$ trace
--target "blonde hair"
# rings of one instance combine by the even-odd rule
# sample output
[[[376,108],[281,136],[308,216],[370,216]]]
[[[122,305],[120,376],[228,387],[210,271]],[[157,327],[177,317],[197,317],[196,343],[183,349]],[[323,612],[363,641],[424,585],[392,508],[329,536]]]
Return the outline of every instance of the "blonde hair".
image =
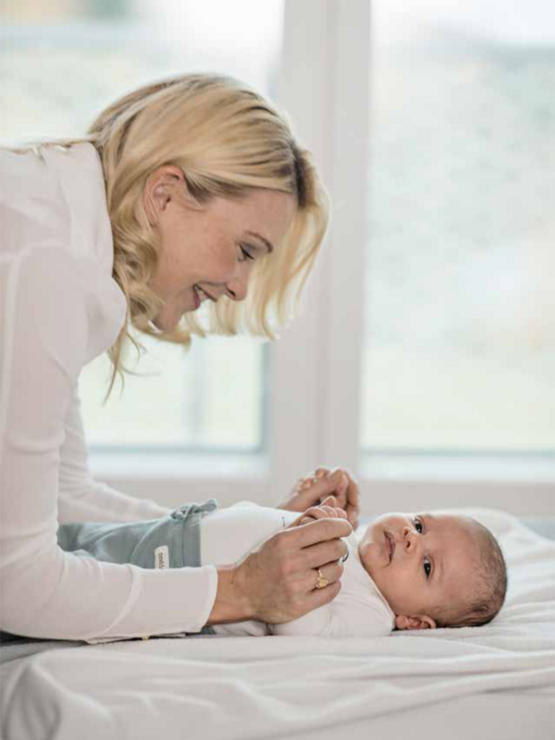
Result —
[[[232,335],[244,331],[272,339],[295,314],[302,289],[313,266],[327,227],[328,217],[328,200],[309,153],[296,142],[286,118],[261,96],[237,80],[221,76],[202,74],[189,74],[142,87],[116,101],[100,113],[90,128],[86,140],[94,144],[101,158],[106,185],[108,210],[114,238],[113,276],[127,298],[127,321],[108,353],[114,369],[106,398],[110,395],[116,376],[131,371],[123,365],[122,351],[129,339],[140,352],[142,347],[129,332],[130,325],[161,340],[189,346],[192,334],[204,336],[207,332]],[[247,299],[239,304],[225,297],[209,307],[204,321],[193,313],[184,314],[178,327],[170,332],[157,331],[150,323],[164,303],[149,287],[158,261],[158,240],[144,210],[142,195],[148,178],[159,166],[173,164],[183,171],[189,191],[202,203],[216,197],[242,198],[254,189],[267,189],[292,194],[296,197],[297,208],[291,229],[283,245],[269,256],[256,261],[252,271]]]

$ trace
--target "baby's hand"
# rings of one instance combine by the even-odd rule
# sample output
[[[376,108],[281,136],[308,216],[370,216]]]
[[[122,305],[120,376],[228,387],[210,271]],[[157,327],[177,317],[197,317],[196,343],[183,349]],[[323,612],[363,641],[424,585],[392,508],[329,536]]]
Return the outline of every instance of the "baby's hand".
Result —
[[[313,474],[299,481],[296,490],[300,494],[311,498],[312,491],[316,492],[317,488],[326,479],[334,482],[334,487],[319,498],[322,505],[331,492],[335,499],[333,506],[346,512],[347,518],[355,530],[357,528],[360,510],[359,499],[359,489],[355,480],[348,471],[342,468],[329,469],[321,466],[315,470]],[[309,502],[316,504],[318,498]]]
[[[296,526],[309,523],[309,522],[324,518],[340,518],[347,519],[347,515],[344,510],[336,506],[336,497],[329,495],[320,505],[311,507],[300,516],[291,526]]]
[[[329,496],[333,495],[335,499],[334,508],[339,508],[346,512],[347,517],[354,530],[358,525],[358,519],[360,511],[358,484],[346,469],[338,468],[331,470],[324,467],[319,467],[310,475],[300,479],[291,493],[278,507],[288,511],[306,512],[309,508],[323,504]]]
[[[319,519],[330,518],[341,518],[348,520],[346,512],[342,509],[336,506],[336,501],[334,496],[330,495],[318,506],[311,507],[289,526],[293,527],[311,523]],[[349,555],[348,549],[347,552],[343,558],[341,558],[341,564],[346,561]]]

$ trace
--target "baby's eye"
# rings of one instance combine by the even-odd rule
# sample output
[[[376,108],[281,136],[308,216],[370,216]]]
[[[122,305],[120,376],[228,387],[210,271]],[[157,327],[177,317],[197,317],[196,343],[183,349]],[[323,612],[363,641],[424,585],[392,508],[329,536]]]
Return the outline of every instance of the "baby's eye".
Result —
[[[430,562],[426,559],[424,562],[424,568],[427,580],[428,579],[429,579],[431,572],[431,566]]]
[[[415,519],[414,522],[416,531],[419,533],[422,533],[423,531],[423,527],[421,522],[419,519]]]

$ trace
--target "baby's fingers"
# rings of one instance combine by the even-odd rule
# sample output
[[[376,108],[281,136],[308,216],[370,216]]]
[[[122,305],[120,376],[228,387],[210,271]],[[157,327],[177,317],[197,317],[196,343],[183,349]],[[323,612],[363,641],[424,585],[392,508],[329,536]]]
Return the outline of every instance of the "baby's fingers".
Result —
[[[301,518],[300,522],[297,522],[301,525],[303,525],[317,520],[315,518],[308,516],[303,516],[303,518]]]
[[[336,509],[332,507],[320,505],[316,507],[312,507],[304,513],[306,516],[310,516],[316,519],[327,518],[337,518],[338,516]]]
[[[333,518],[347,518],[346,514],[343,510],[333,506],[324,505],[320,505],[317,507],[313,507],[305,512],[304,516],[314,518],[312,519]]]
[[[337,505],[336,496],[330,495],[322,501],[319,508],[323,508],[329,512],[331,508],[334,512],[327,514],[330,516],[343,518],[347,518],[347,515],[343,508]]]
[[[326,518],[338,518],[338,516],[334,509],[330,507],[323,507],[320,506],[316,507],[312,507],[306,511],[296,520],[295,520],[291,526],[297,526],[321,519]]]
[[[290,526],[293,527],[311,522],[323,518],[329,518],[329,515],[321,511],[320,507],[315,506],[308,509],[293,522]]]

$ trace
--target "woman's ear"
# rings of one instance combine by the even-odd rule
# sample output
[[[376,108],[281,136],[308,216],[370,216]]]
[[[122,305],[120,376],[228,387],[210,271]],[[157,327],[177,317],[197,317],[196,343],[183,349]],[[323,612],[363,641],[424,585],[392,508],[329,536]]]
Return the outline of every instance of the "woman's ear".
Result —
[[[437,626],[435,621],[431,618],[425,615],[420,617],[413,617],[402,615],[397,615],[395,618],[395,627],[399,630],[406,630],[435,629]]]
[[[190,200],[194,200],[189,192],[184,174],[181,169],[173,165],[163,165],[155,170],[148,178],[144,187],[142,196],[144,208],[150,224],[154,225],[166,209],[170,202],[175,201],[184,204]]]

